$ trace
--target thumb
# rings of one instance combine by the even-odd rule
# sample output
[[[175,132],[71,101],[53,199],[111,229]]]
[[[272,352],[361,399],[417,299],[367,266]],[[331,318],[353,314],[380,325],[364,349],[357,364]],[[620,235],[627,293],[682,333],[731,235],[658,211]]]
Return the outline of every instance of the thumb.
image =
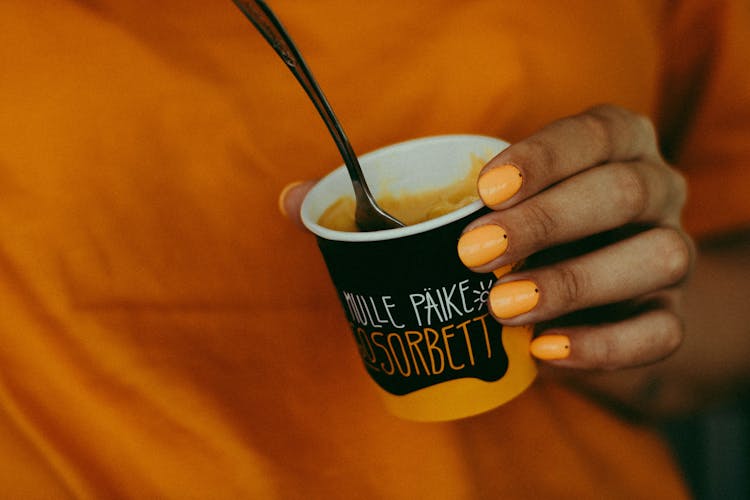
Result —
[[[304,198],[311,188],[315,185],[317,181],[299,181],[291,183],[284,187],[279,195],[278,202],[278,208],[282,215],[301,228],[304,227],[301,220],[300,209]]]

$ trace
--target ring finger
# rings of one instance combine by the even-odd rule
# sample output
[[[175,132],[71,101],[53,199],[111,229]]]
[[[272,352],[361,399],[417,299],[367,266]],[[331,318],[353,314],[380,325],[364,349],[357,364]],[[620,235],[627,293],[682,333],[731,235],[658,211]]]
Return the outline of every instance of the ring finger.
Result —
[[[571,312],[630,299],[676,284],[687,274],[691,261],[690,248],[685,238],[677,230],[665,228],[654,228],[603,249],[549,266],[508,275],[499,280],[491,290],[489,300],[490,310],[495,317],[504,324],[513,325],[536,323],[564,315]]]

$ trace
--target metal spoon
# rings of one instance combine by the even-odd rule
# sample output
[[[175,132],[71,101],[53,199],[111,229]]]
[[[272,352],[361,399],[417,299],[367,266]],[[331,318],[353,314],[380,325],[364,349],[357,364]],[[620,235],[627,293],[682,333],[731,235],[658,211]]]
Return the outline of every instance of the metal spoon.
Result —
[[[352,182],[356,199],[355,223],[361,231],[373,231],[401,227],[405,225],[388,214],[378,206],[368,187],[356,156],[340,124],[322,92],[293,42],[271,9],[261,0],[242,1],[233,0],[234,4],[242,11],[279,55],[305,90],[326,124],[342,156]]]

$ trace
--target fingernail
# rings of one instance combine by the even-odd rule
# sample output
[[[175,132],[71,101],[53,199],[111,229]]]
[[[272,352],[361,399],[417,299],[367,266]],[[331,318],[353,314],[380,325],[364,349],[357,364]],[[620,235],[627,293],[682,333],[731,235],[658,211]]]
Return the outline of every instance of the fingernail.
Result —
[[[563,335],[543,335],[533,340],[530,345],[531,354],[535,357],[542,360],[555,360],[566,359],[570,353],[570,341],[568,337]]]
[[[500,267],[500,268],[493,270],[493,273],[497,279],[498,279],[504,276],[509,273],[513,270],[513,264],[507,264],[505,265]]]
[[[491,289],[489,298],[490,302],[490,306],[494,315],[502,319],[508,319],[530,311],[537,305],[539,298],[539,291],[536,284],[529,280],[522,280],[504,283],[497,285]]]
[[[288,216],[285,204],[285,200],[288,193],[294,188],[299,185],[303,183],[303,181],[296,181],[288,184],[283,188],[279,195],[277,202],[279,211],[284,217]]]
[[[466,267],[474,267],[483,265],[502,255],[507,250],[507,235],[504,229],[494,224],[488,224],[471,230],[462,235],[459,240],[457,246],[459,257]]]
[[[521,172],[514,165],[505,165],[493,168],[482,174],[479,178],[477,184],[478,193],[485,205],[490,206],[498,205],[512,197],[521,187],[523,180]]]
[[[509,273],[519,268],[526,262],[522,260],[520,261],[502,266],[494,270],[493,273],[497,279],[499,279]]]

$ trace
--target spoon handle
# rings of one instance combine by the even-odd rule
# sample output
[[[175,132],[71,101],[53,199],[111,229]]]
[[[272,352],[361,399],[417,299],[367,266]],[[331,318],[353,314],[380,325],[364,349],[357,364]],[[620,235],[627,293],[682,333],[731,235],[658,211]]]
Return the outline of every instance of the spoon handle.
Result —
[[[364,177],[356,155],[346,135],[327,100],[311,73],[295,45],[278,19],[263,0],[253,0],[247,1],[233,0],[234,3],[253,24],[282,59],[299,82],[314,104],[329,130],[343,158],[350,175],[357,200],[366,198],[376,207],[375,211],[379,211],[373,197],[366,184],[361,181]],[[398,226],[403,225],[396,220]]]

